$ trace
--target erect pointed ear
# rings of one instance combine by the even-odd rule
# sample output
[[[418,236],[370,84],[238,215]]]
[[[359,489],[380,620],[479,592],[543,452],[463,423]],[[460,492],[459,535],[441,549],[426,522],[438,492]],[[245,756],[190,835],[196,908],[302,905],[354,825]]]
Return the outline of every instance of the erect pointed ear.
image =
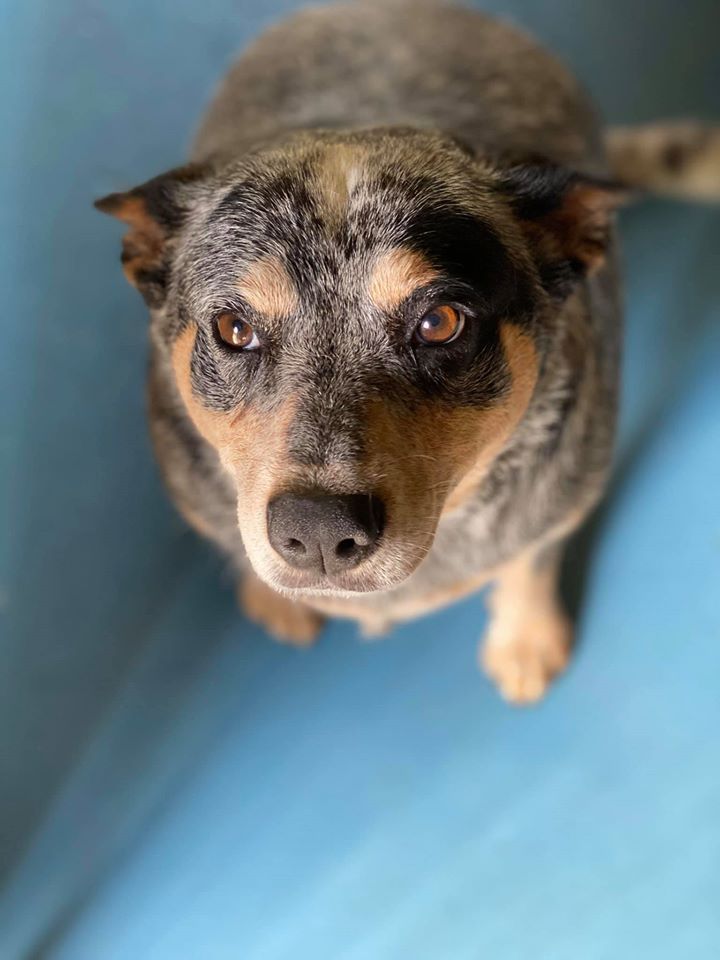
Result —
[[[160,306],[165,298],[169,276],[170,255],[173,240],[197,198],[199,182],[209,177],[210,171],[205,165],[192,164],[166,172],[127,192],[114,193],[95,201],[95,207],[102,212],[116,217],[129,225],[130,229],[123,239],[122,266],[128,281],[137,288],[151,308]]]
[[[605,260],[616,209],[630,199],[630,192],[620,184],[584,176],[553,165],[532,163],[513,166],[501,172],[501,189],[507,196],[539,267],[541,281],[549,293],[557,299],[564,299],[580,278],[598,269]]]

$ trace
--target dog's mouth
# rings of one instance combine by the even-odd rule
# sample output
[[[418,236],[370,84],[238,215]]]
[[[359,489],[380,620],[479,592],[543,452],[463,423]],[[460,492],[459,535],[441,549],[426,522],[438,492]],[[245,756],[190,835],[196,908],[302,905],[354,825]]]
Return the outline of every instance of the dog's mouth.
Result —
[[[395,556],[395,551],[389,546],[378,548],[378,555],[361,563],[353,572],[339,573],[297,571],[284,564],[254,564],[256,570],[272,587],[285,594],[315,596],[346,596],[387,591],[402,584],[416,570],[417,562]]]
[[[398,580],[396,584],[389,582],[384,577],[381,581],[370,573],[352,578],[342,577],[333,577],[325,575],[313,577],[298,577],[294,575],[286,575],[282,572],[272,577],[272,585],[281,592],[296,595],[321,596],[345,596],[370,593],[387,590],[391,586],[399,584],[403,580]]]

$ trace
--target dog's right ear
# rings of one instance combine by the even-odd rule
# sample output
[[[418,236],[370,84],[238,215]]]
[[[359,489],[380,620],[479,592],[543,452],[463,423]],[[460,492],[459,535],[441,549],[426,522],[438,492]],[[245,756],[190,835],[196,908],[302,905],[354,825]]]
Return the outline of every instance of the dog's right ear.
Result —
[[[124,272],[129,282],[138,289],[150,307],[159,307],[165,300],[169,278],[170,255],[173,241],[198,197],[200,184],[210,176],[210,169],[203,165],[191,164],[169,171],[125,193],[114,193],[95,201],[95,207],[102,212],[116,217],[129,225],[130,229],[123,239],[122,262]]]

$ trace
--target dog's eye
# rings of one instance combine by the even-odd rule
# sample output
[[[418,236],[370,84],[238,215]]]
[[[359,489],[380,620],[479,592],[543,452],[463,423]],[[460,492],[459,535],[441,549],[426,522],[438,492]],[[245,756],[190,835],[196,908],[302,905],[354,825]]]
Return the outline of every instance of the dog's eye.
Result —
[[[252,325],[231,310],[221,311],[215,320],[218,334],[224,343],[237,350],[255,350],[261,345]]]
[[[449,305],[441,305],[430,310],[422,317],[415,330],[415,338],[423,344],[431,346],[448,344],[458,337],[462,331],[465,323],[465,317],[460,311]]]

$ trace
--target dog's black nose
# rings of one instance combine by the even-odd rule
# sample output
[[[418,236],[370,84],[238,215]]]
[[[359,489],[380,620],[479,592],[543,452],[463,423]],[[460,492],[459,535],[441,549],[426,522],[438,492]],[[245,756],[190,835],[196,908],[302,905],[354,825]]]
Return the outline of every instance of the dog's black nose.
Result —
[[[273,548],[294,568],[336,574],[353,568],[374,551],[383,526],[384,512],[382,503],[375,495],[359,494],[339,496],[320,494],[300,494],[285,493],[269,502],[267,513],[268,537]]]

